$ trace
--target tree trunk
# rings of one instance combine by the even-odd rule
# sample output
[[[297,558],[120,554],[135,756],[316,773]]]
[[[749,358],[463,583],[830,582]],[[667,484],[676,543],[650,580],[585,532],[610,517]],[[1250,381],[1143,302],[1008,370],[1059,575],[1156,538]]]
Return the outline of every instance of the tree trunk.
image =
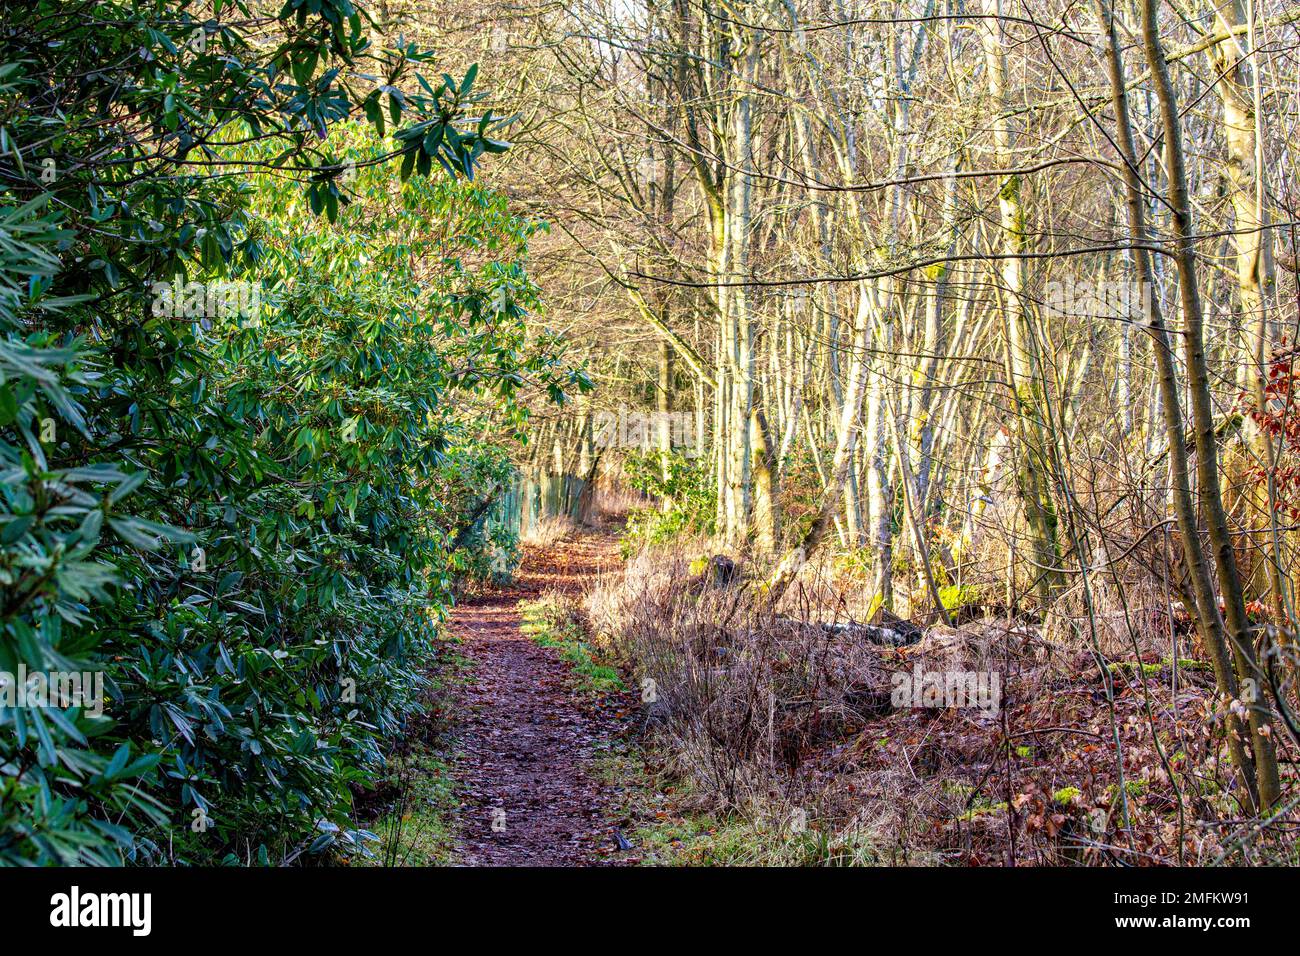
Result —
[[[1247,705],[1260,808],[1267,812],[1280,798],[1279,774],[1271,736],[1271,715],[1262,689],[1266,681],[1258,665],[1219,483],[1218,453],[1208,370],[1203,341],[1203,314],[1198,285],[1193,234],[1182,143],[1181,119],[1159,34],[1157,0],[1141,0],[1143,44],[1158,98],[1166,144],[1166,175],[1175,242],[1174,255],[1178,270],[1178,285],[1184,317],[1183,343],[1190,395],[1200,495],[1224,606],[1227,633],[1239,680],[1254,690],[1243,703]]]
[[[1025,309],[1022,254],[1026,237],[1020,175],[1009,175],[999,189],[999,207],[1003,254],[1000,269],[1007,341],[1009,386],[1016,417],[1020,452],[1016,478],[1030,543],[1039,600],[1045,608],[1064,580],[1060,567],[1057,520],[1047,481],[1048,440],[1036,340]],[[982,36],[989,92],[994,112],[992,123],[996,160],[1001,169],[1014,166],[1008,113],[1005,39],[1001,21],[1001,0],[984,0],[984,10],[990,19]]]

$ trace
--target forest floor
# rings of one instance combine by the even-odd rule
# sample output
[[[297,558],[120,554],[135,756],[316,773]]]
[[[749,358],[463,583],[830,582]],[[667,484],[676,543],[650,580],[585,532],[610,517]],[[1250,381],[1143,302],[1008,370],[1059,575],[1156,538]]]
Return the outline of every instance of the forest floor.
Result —
[[[382,853],[369,863],[466,866],[1025,864],[1082,865],[1248,862],[1294,857],[1294,844],[1253,846],[1220,831],[1219,820],[1239,817],[1217,738],[1206,718],[1212,693],[1204,664],[1154,647],[1129,660],[1118,648],[1102,663],[1085,648],[1046,641],[1032,623],[986,617],[954,627],[935,626],[906,648],[878,647],[830,637],[808,642],[797,631],[734,622],[726,640],[767,648],[774,668],[734,680],[713,664],[716,641],[696,639],[692,621],[708,639],[717,629],[708,616],[678,620],[693,600],[671,586],[624,608],[642,643],[619,645],[631,669],[657,641],[674,639],[707,661],[695,669],[711,676],[702,700],[715,709],[783,695],[826,701],[822,708],[785,708],[755,731],[782,760],[725,763],[742,750],[736,740],[682,736],[692,713],[683,709],[677,734],[643,735],[648,716],[610,650],[610,635],[590,618],[589,591],[606,571],[624,575],[613,587],[632,590],[648,566],[671,583],[688,574],[684,558],[658,555],[625,564],[610,529],[587,528],[526,549],[515,579],[463,598],[453,612],[427,715],[406,733],[389,777],[368,796]],[[889,696],[894,674],[990,672],[1000,675],[998,713],[960,706],[895,706]],[[744,814],[706,777],[683,775],[681,767],[716,767],[746,775]],[[807,673],[824,682],[813,688],[799,683]]]
[[[594,530],[572,533],[552,546],[526,548],[521,567],[512,582],[463,601],[452,614],[451,631],[462,643],[468,677],[456,692],[457,743],[453,774],[457,791],[455,863],[474,866],[535,866],[618,865],[635,861],[632,854],[619,848],[615,827],[621,801],[620,786],[601,771],[608,755],[623,750],[636,704],[614,676],[597,688],[582,683],[581,665],[563,645],[544,646],[526,624],[528,604],[549,592],[580,594],[602,568],[618,564],[617,539]]]

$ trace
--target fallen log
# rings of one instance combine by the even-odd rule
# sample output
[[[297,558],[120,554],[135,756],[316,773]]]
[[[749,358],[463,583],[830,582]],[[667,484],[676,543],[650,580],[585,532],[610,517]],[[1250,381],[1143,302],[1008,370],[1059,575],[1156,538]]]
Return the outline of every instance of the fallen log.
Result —
[[[924,635],[924,631],[919,627],[906,621],[898,620],[889,623],[889,626],[851,622],[838,622],[802,621],[783,616],[777,620],[794,628],[815,628],[829,635],[863,641],[878,645],[895,647],[914,644]]]
[[[838,636],[846,636],[852,639],[857,639],[884,646],[904,646],[913,644],[920,640],[924,633],[920,628],[905,621],[890,627],[850,622],[842,623],[812,622],[826,633]]]

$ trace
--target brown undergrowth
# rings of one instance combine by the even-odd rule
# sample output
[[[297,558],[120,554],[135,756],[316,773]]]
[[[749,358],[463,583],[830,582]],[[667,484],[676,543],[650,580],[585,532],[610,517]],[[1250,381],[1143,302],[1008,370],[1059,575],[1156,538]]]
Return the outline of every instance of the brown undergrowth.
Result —
[[[834,616],[833,582],[819,581],[796,591],[774,612],[745,578],[719,586],[687,552],[658,550],[634,556],[622,570],[602,575],[584,601],[594,642],[622,661],[642,695],[652,765],[679,791],[675,815],[695,813],[760,829],[772,839],[772,854],[755,853],[747,862],[788,862],[791,836],[804,848],[796,862],[909,864],[1132,865],[1294,862],[1295,846],[1289,811],[1262,834],[1237,801],[1223,739],[1222,707],[1215,707],[1212,676],[1177,640],[1160,650],[1157,628],[1138,632],[1110,620],[1100,638],[1095,628],[1057,626],[1048,637],[1038,623],[1000,615],[926,629],[918,641],[904,646],[883,646],[865,638],[853,621]],[[997,706],[955,706],[939,692],[931,699],[899,697],[904,676],[932,689],[951,675],[981,675],[998,689]]]

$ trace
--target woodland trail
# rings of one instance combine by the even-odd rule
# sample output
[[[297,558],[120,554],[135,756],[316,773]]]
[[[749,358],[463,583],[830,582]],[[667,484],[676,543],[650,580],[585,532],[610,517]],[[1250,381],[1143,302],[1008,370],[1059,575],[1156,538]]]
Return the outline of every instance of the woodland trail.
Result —
[[[462,713],[456,767],[460,796],[457,855],[462,866],[556,866],[617,865],[626,854],[617,852],[610,818],[616,805],[615,788],[596,779],[593,763],[601,747],[622,733],[625,726],[613,710],[576,689],[557,648],[540,646],[522,632],[518,603],[550,590],[580,592],[596,575],[599,568],[617,562],[617,544],[611,536],[581,531],[545,549],[529,548],[513,583],[459,605],[452,617],[452,629],[463,641],[473,676],[457,701]]]

